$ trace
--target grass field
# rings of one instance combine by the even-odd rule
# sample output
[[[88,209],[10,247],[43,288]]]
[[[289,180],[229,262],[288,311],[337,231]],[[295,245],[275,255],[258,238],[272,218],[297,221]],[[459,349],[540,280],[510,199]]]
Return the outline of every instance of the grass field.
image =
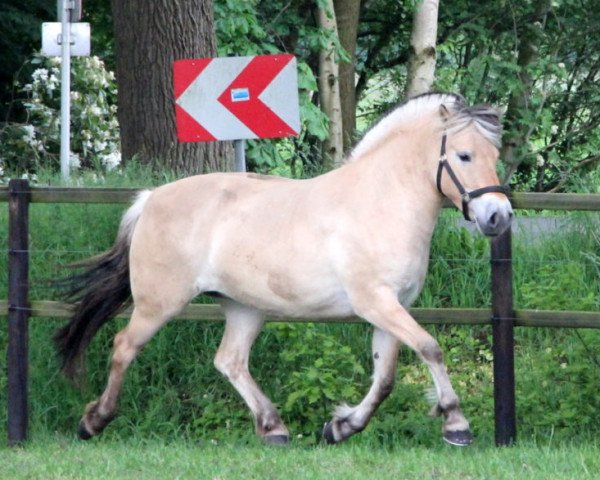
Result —
[[[492,479],[563,480],[598,479],[600,474],[600,451],[596,442],[573,445],[538,445],[525,441],[516,447],[502,448],[478,445],[462,449],[441,444],[431,448],[410,446],[389,448],[365,445],[358,440],[333,447],[322,446],[310,447],[294,446],[281,448],[264,446],[255,441],[241,443],[234,440],[217,444],[203,442],[126,439],[120,440],[96,440],[86,443],[62,436],[50,436],[33,440],[21,449],[0,449],[0,478],[5,479],[164,479],[217,479],[221,480],[250,479],[458,479]]]

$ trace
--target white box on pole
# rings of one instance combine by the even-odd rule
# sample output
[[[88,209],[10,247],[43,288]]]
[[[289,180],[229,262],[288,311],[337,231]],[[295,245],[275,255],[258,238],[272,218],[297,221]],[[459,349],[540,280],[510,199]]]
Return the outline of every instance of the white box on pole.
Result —
[[[91,49],[91,31],[90,24],[85,22],[78,23],[70,23],[70,39],[71,41],[70,56],[89,56]],[[62,27],[60,22],[44,22],[42,25],[42,54],[45,56],[61,56],[62,34]]]

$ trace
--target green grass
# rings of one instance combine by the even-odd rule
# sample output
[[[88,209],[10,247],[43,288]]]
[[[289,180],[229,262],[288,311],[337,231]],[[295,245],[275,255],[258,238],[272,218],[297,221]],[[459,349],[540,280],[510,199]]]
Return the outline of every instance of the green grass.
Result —
[[[505,448],[477,445],[462,450],[441,443],[429,448],[414,446],[385,448],[353,442],[332,447],[322,446],[313,447],[293,446],[282,448],[267,447],[254,442],[245,443],[232,441],[215,444],[207,442],[126,439],[118,441],[95,441],[83,443],[64,436],[55,435],[36,439],[17,449],[0,449],[0,478],[33,480],[102,478],[119,479],[257,479],[439,479],[452,480],[483,479],[574,480],[598,478],[600,467],[598,444],[593,442],[576,445],[540,445],[526,441],[514,447]]]

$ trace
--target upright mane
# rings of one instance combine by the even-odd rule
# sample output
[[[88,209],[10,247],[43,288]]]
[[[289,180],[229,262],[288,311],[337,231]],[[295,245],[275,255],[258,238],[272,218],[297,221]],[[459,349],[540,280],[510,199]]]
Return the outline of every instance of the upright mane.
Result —
[[[499,111],[488,105],[469,106],[461,95],[450,93],[425,93],[402,102],[372,127],[357,144],[348,157],[346,162],[350,162],[370,151],[388,136],[392,130],[425,114],[443,104],[447,107],[451,114],[445,125],[446,131],[451,134],[461,130],[471,124],[475,125],[477,129],[484,137],[498,148],[501,144],[501,127]]]

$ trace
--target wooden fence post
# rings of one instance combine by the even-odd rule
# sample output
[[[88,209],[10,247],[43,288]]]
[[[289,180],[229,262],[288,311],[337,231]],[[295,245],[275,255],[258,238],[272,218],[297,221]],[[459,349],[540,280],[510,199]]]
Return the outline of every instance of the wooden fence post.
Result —
[[[7,394],[8,442],[10,446],[15,446],[27,439],[28,419],[27,385],[28,381],[28,321],[30,313],[28,301],[28,293],[29,281],[28,277],[29,261],[28,218],[30,195],[29,183],[25,180],[10,180],[9,185],[9,222],[8,253],[9,257],[8,268],[8,336],[7,359]]]
[[[516,415],[514,363],[514,326],[515,318],[513,306],[512,277],[512,263],[511,228],[491,241],[491,249],[493,337],[495,420],[495,441],[498,446],[512,445],[516,439]]]

